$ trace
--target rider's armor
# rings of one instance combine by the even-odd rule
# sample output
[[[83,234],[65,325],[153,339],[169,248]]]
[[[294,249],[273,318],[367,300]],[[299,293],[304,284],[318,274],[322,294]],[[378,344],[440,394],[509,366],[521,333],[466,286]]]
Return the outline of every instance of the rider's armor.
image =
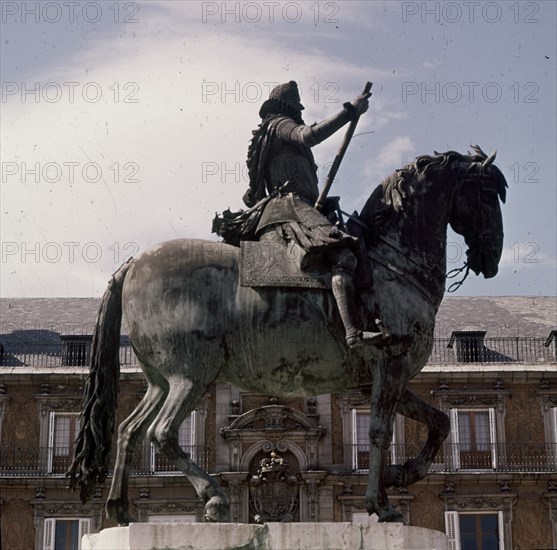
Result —
[[[357,328],[357,311],[355,303],[354,274],[357,262],[354,250],[357,242],[355,238],[341,231],[314,207],[318,197],[317,167],[310,148],[329,137],[343,126],[358,116],[356,108],[350,103],[345,104],[343,110],[324,121],[310,126],[305,125],[301,117],[301,105],[296,82],[292,81],[274,88],[259,112],[263,120],[254,134],[248,154],[248,166],[250,177],[250,186],[244,197],[244,202],[251,207],[271,193],[279,192],[265,204],[256,232],[260,240],[274,240],[278,235],[288,241],[295,242],[310,254],[318,253],[326,258],[332,265],[332,288],[345,329],[348,345],[353,346],[381,335],[381,333],[367,333]]]

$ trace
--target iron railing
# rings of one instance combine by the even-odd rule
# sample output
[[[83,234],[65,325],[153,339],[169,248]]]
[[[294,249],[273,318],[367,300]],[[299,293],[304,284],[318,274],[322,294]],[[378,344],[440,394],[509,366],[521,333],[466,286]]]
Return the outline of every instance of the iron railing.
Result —
[[[57,447],[20,447],[11,445],[0,448],[0,477],[15,477],[64,476],[70,466],[73,459],[73,449]],[[146,445],[136,450],[131,467],[131,475],[150,476],[170,475],[174,474],[182,475],[180,471],[172,464],[166,456],[156,453],[152,445]],[[184,451],[202,468],[207,471],[209,467],[210,448],[206,446],[183,446]]]
[[[467,343],[455,343],[449,348],[450,338],[436,338],[428,364],[497,363],[523,363],[536,364],[557,362],[554,348],[545,346],[546,340],[542,338],[510,337],[501,337],[497,338],[483,338],[481,342]],[[27,345],[23,344],[11,345],[7,343],[4,347],[4,351],[1,366],[23,366],[44,367],[67,366],[85,366],[78,361],[75,365],[71,365],[71,356],[64,355],[62,346],[54,346],[42,347],[35,343]],[[120,346],[120,361],[122,365],[139,365],[129,342]]]
[[[483,445],[475,449],[455,444],[445,444],[429,469],[429,473],[488,473],[492,472],[515,473],[557,473],[557,444],[531,443],[496,443]],[[0,449],[0,477],[24,477],[63,476],[71,464],[72,454],[68,448],[34,447],[20,447],[11,445]],[[144,476],[181,475],[180,471],[164,456],[156,453],[151,445],[145,445],[136,450],[131,467],[131,475]],[[369,446],[359,445],[345,445],[345,455],[351,466],[347,471],[366,471],[369,467]],[[416,456],[421,448],[417,445],[391,445],[387,458],[387,463],[402,463]],[[187,446],[183,449],[203,470],[210,471],[209,462],[211,451],[207,446]]]
[[[64,353],[62,346],[42,346],[35,344],[11,346],[10,344],[5,344],[3,356],[0,365],[13,367],[22,366],[40,367],[77,366],[84,366],[88,367],[90,363],[89,353],[84,354]],[[119,356],[121,365],[139,365],[136,357],[130,344],[125,344],[120,346],[120,351]],[[83,361],[84,357],[88,360]]]
[[[546,444],[542,443],[496,443],[479,444],[473,449],[466,445],[448,443],[443,445],[430,468],[428,473],[449,473],[454,472],[465,473],[470,472],[479,473],[500,472],[535,473],[552,472],[557,473],[557,443]],[[345,456],[350,462],[352,471],[368,470],[369,466],[369,446],[361,444],[346,444],[345,449]],[[416,445],[392,444],[387,455],[388,464],[403,463],[415,457],[420,452],[420,446]]]

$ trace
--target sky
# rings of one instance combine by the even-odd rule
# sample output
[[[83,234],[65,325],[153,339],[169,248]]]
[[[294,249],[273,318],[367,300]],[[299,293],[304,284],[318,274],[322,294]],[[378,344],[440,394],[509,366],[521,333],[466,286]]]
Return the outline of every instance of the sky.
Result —
[[[306,124],[320,121],[341,109],[344,102],[353,100],[368,80],[374,82],[369,110],[361,119],[332,189],[346,211],[360,210],[370,193],[385,177],[419,155],[452,149],[464,153],[477,143],[489,154],[497,148],[496,162],[510,184],[504,209],[505,243],[498,276],[490,280],[472,275],[454,295],[557,295],[556,76],[556,5],[555,1],[443,2],[433,1],[209,2],[181,1],[111,2],[1,1],[1,97],[0,148],[1,158],[0,231],[1,249],[0,296],[5,297],[100,297],[111,274],[128,258],[162,241],[184,237],[216,239],[210,228],[215,212],[243,207],[241,198],[248,185],[245,162],[251,132],[259,124],[258,110],[274,85],[294,79],[300,84]],[[343,130],[313,149],[322,183],[344,135]],[[448,268],[458,268],[465,261],[464,239],[450,231],[447,252]]]

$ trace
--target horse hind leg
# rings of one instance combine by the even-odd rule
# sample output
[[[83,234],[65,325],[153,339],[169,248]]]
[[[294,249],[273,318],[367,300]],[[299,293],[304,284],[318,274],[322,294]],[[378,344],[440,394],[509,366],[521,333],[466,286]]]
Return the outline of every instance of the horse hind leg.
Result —
[[[155,444],[159,451],[164,453],[186,476],[205,505],[205,515],[207,520],[217,522],[225,522],[229,520],[229,502],[216,481],[208,475],[205,471],[192,461],[188,455],[180,448],[177,436],[179,427],[185,418],[201,401],[208,388],[206,384],[197,384],[186,378],[173,377],[169,382],[170,387],[164,403],[153,423],[148,430],[149,439]]]
[[[112,518],[121,525],[127,525],[133,520],[128,511],[128,483],[134,451],[139,441],[143,439],[148,426],[158,412],[168,391],[163,385],[156,384],[148,378],[148,389],[136,409],[120,424],[118,430],[117,451],[112,484],[106,506],[107,517]]]
[[[450,430],[450,423],[447,415],[430,405],[408,390],[407,389],[397,406],[398,413],[427,425],[428,431],[428,438],[418,455],[402,464],[393,465],[386,469],[384,481],[386,487],[404,487],[426,477],[429,468]]]

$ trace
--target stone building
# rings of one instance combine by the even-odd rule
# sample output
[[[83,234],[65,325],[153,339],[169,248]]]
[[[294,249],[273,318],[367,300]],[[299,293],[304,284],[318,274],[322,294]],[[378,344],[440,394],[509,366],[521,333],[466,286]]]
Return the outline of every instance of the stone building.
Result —
[[[435,346],[427,366],[410,384],[413,391],[451,416],[451,433],[425,479],[405,490],[390,490],[392,500],[411,524],[448,532],[453,548],[533,549],[557,547],[557,360],[556,355],[557,299],[547,297],[446,297],[437,318]],[[91,339],[100,299],[37,299],[1,299],[0,361],[0,545],[4,550],[55,549],[78,549],[80,536],[112,525],[103,515],[108,486],[98,490],[91,501],[83,506],[77,495],[67,492],[64,474],[70,462],[88,367]],[[201,406],[181,425],[180,444],[205,468],[218,477],[232,499],[232,521],[374,521],[365,513],[364,500],[368,462],[368,408],[365,396],[357,392],[305,398],[284,399],[245,392],[224,384],[216,384]],[[189,483],[146,441],[136,453],[129,493],[133,515],[140,521],[203,521],[203,508]],[[136,407],[145,389],[140,371],[127,340],[125,325],[121,342],[121,378],[117,417],[120,422]],[[425,427],[398,416],[388,459],[396,463],[416,455],[425,435]]]

